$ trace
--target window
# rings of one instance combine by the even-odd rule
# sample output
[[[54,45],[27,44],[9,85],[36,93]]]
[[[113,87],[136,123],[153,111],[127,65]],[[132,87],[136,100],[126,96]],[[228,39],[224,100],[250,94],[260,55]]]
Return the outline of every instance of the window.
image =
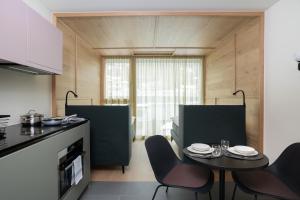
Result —
[[[110,58],[105,58],[104,63],[105,61],[105,103],[108,104],[128,104],[129,102],[129,83],[130,63],[130,59],[128,58],[114,57],[108,57]]]
[[[178,104],[192,104],[194,105],[202,103],[202,58],[191,58],[187,57],[169,58],[159,58],[155,57],[153,58],[136,58],[136,84],[137,92],[136,90],[137,100],[137,135],[142,136],[149,136],[159,134],[169,136],[172,125],[172,118],[178,116]]]

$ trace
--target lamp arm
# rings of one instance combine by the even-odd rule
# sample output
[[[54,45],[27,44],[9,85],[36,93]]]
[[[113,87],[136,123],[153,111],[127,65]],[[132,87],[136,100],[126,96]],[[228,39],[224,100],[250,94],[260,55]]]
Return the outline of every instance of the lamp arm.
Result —
[[[68,105],[68,97],[69,93],[72,93],[76,99],[78,96],[78,95],[74,92],[70,90],[68,91],[67,92],[65,98],[65,107],[69,106]]]
[[[242,90],[238,90],[234,92],[233,95],[235,95],[240,92],[242,93],[243,97],[243,105],[246,106],[245,97],[245,92]]]

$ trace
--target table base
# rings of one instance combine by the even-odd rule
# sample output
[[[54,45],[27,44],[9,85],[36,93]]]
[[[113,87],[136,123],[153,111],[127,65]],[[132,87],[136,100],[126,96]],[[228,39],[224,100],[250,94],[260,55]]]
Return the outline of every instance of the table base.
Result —
[[[224,169],[220,169],[219,172],[219,200],[225,200],[225,171]]]

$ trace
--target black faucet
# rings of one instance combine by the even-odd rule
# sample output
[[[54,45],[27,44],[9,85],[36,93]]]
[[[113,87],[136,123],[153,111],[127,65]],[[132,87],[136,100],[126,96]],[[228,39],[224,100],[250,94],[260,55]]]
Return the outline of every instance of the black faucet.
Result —
[[[245,99],[245,92],[242,90],[238,90],[234,92],[233,95],[235,95],[240,92],[242,93],[243,97],[243,105],[246,106]]]
[[[70,90],[68,91],[67,91],[65,99],[65,107],[69,106],[68,105],[68,97],[69,93],[73,93],[71,94],[75,95],[73,96],[77,98],[78,96],[76,93]]]

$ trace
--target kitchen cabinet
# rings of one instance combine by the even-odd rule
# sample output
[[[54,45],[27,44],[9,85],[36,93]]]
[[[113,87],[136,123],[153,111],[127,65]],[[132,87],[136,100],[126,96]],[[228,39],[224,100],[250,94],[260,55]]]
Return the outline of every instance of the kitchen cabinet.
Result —
[[[44,70],[49,70],[54,73],[61,74],[62,70],[62,53],[63,55],[62,48],[63,50],[62,43],[62,33],[55,27],[37,13],[30,8],[27,8],[28,32],[28,47],[27,56],[29,62]]]
[[[19,150],[0,158],[0,172],[1,170],[0,189],[1,199],[6,200],[18,200],[22,199],[26,200],[77,200],[88,185],[90,181],[90,129],[89,122],[87,122],[78,126],[68,130],[57,132],[41,141]],[[59,197],[59,173],[58,169],[59,159],[59,153],[70,145],[83,138],[83,150],[85,154],[83,158],[83,179],[78,184],[73,186],[61,199]]]
[[[16,68],[20,69],[20,70],[28,68],[32,71],[41,72],[51,74],[62,74],[62,33],[45,19],[29,7],[21,0],[1,0],[0,15],[0,22],[1,26],[0,37],[0,61],[3,63],[10,63],[8,66],[2,65],[2,67],[9,67],[11,63],[20,64]]]
[[[0,23],[1,27],[0,36],[0,59],[11,61],[21,64],[25,64],[26,60],[27,42],[27,37],[26,30],[27,28],[25,16],[26,16],[26,5],[18,0],[2,0],[0,8]]]

